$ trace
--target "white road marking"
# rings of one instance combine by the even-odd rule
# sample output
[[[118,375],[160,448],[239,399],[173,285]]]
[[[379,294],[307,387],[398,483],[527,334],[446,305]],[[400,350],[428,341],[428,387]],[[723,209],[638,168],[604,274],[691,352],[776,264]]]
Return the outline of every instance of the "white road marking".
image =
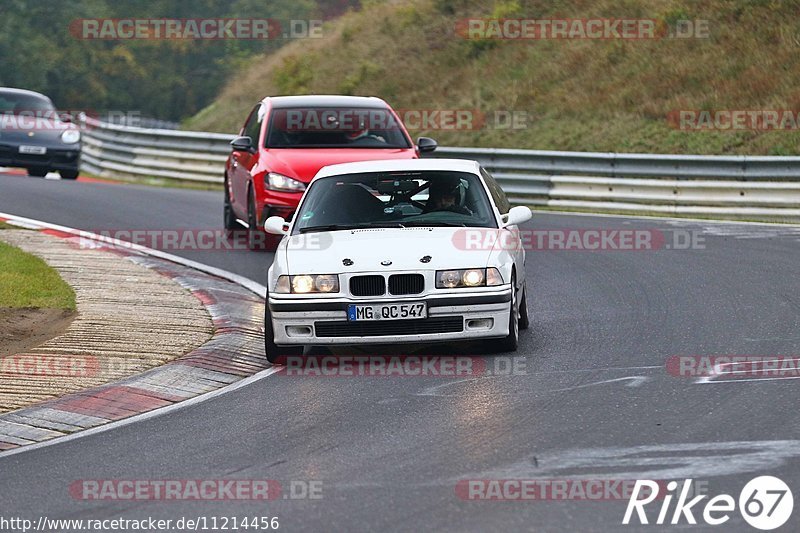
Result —
[[[497,468],[459,476],[459,479],[672,479],[707,478],[754,472],[762,473],[783,466],[790,460],[800,456],[800,440],[767,440],[763,441],[739,441],[661,444],[626,447],[600,447],[536,453],[536,465],[526,458]]]
[[[715,363],[711,375],[697,378],[694,382],[696,384],[706,384],[737,383],[761,381],[778,381],[796,379],[800,379],[800,376],[775,376],[744,378],[734,377],[738,374],[751,374],[758,376],[759,372],[768,373],[779,371],[779,369],[771,368],[756,370],[725,370],[726,367],[733,367],[736,365],[753,364],[746,361],[736,362]],[[779,363],[783,361],[782,359],[772,359],[768,360],[761,360],[757,363]],[[800,358],[788,358],[793,361],[796,367],[800,367]],[[730,379],[726,379],[725,376],[735,376]]]
[[[624,377],[600,381],[558,389],[551,390],[546,392],[559,392],[568,391],[611,383],[625,381],[631,381],[624,386],[629,387],[638,387],[650,380],[653,379],[645,376],[630,376],[628,377]]]
[[[628,387],[638,387],[654,378],[643,376],[627,376],[557,389],[541,390],[525,393],[523,394],[536,394],[562,392],[616,382],[629,381],[625,386]],[[450,381],[426,388],[419,392],[412,394],[415,396],[436,396],[445,397],[449,395],[440,393],[441,390],[453,386],[476,381],[504,377],[514,377],[505,375],[489,375]],[[652,369],[662,369],[665,367],[660,366],[630,367],[617,367],[590,369],[584,369],[569,371],[551,371],[535,372],[523,375],[535,377],[539,375],[565,373],[600,372],[611,370]]]

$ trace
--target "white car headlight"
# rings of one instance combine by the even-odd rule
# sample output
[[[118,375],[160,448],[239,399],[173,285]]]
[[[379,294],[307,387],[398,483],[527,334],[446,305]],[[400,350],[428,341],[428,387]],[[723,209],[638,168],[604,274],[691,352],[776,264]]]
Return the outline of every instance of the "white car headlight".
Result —
[[[325,275],[301,275],[291,276],[283,275],[278,278],[275,289],[275,293],[281,293],[285,294],[290,293],[298,294],[319,293],[339,293],[339,280],[337,275],[323,274]]]
[[[66,144],[72,144],[80,142],[81,136],[80,131],[75,129],[67,129],[62,133],[61,138],[62,142]]]
[[[467,269],[436,271],[436,288],[458,288],[502,285],[502,277],[498,269],[494,267],[489,268]]]
[[[292,192],[301,192],[305,190],[306,186],[303,182],[283,175],[278,173],[269,172],[265,177],[265,187],[270,190],[274,190]]]

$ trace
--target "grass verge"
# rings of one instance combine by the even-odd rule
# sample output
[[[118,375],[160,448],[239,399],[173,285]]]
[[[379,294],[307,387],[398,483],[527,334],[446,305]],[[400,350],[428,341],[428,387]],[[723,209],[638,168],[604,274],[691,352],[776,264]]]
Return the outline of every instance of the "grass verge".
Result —
[[[121,177],[107,178],[84,172],[83,171],[81,175],[91,178],[107,180],[113,182],[127,184],[143,185],[155,187],[201,190],[221,191],[223,187],[222,183],[216,183],[196,182],[165,178],[145,177]]]
[[[75,294],[71,287],[61,279],[58,273],[41,259],[0,241],[0,308],[45,308],[75,310]],[[0,222],[7,230],[9,226]]]

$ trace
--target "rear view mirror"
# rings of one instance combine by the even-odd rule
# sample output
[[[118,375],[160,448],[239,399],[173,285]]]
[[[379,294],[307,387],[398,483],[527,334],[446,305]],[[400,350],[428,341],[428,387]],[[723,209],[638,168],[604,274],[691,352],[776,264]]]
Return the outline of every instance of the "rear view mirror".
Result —
[[[523,224],[532,218],[532,214],[531,209],[525,206],[517,206],[510,209],[510,210],[507,214],[503,216],[504,222],[504,227]]]
[[[254,151],[252,140],[249,136],[242,136],[234,138],[230,143],[234,151],[245,151],[250,152]]]
[[[404,196],[419,188],[417,182],[413,180],[394,180],[389,179],[385,180],[380,180],[377,184],[377,191],[382,195],[397,195]]]
[[[438,146],[438,144],[434,139],[426,137],[419,137],[417,141],[417,147],[420,153],[427,153],[435,151]]]
[[[285,227],[287,223],[283,217],[277,216],[270,216],[264,223],[264,228],[267,233],[279,235],[287,235],[287,229]]]

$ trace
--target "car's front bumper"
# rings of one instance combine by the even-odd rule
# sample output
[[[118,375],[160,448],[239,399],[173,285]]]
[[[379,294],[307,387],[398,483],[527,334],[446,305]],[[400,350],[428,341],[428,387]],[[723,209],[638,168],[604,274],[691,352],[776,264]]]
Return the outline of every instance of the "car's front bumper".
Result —
[[[417,297],[364,299],[338,298],[284,298],[271,294],[268,301],[277,345],[318,345],[335,344],[339,345],[423,343],[505,337],[508,333],[511,293],[510,284],[490,291]],[[417,320],[382,320],[350,322],[347,318],[347,305],[352,304],[379,304],[421,301],[427,302],[428,318]]]
[[[6,144],[0,143],[0,166],[7,167],[36,168],[45,168],[51,170],[75,170],[79,169],[81,150],[80,146],[76,146],[71,148],[53,148],[46,145],[47,153],[40,155],[19,153],[19,144]]]

